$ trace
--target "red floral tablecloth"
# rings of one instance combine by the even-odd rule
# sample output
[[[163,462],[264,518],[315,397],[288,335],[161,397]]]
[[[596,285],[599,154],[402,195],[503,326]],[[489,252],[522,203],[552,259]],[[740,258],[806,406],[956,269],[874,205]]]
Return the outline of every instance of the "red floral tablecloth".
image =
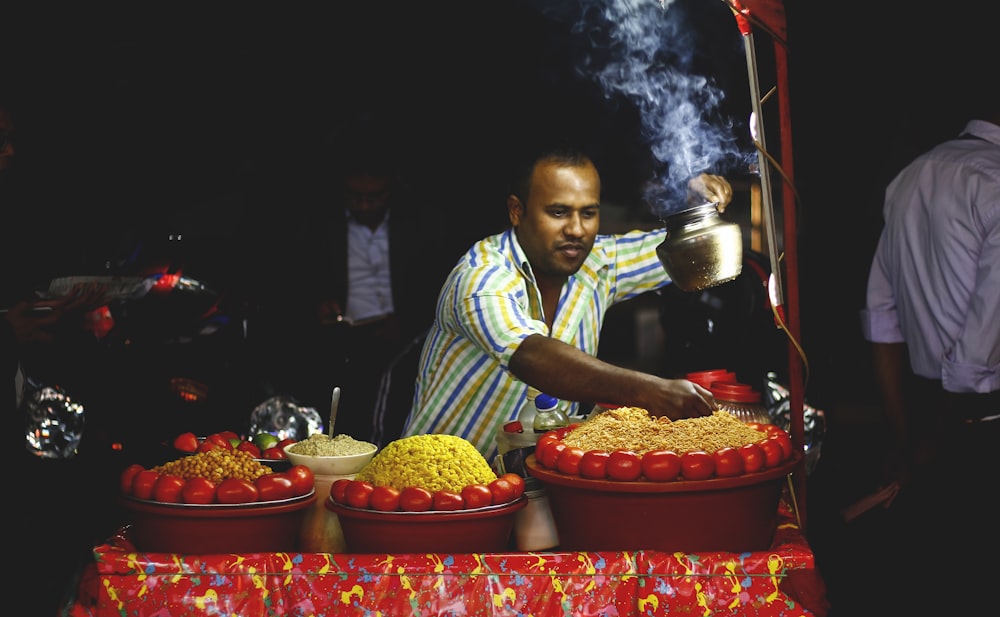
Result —
[[[623,552],[557,552],[478,554],[373,554],[283,553],[188,555],[136,552],[128,539],[127,528],[94,550],[95,562],[86,568],[71,612],[76,616],[136,617],[169,615],[312,616],[370,615],[595,616],[686,614],[694,616],[731,615],[784,616],[825,615],[827,608],[823,583],[815,571],[813,555],[784,502],[779,525],[771,550],[761,552],[688,554],[651,551]]]

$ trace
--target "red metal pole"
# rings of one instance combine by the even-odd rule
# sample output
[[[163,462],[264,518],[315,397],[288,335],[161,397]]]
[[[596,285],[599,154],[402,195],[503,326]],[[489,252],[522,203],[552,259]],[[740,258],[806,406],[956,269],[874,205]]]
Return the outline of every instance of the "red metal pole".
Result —
[[[790,425],[789,430],[793,443],[800,452],[804,452],[804,395],[803,358],[796,343],[800,338],[796,228],[796,209],[788,80],[787,59],[785,43],[777,37],[772,36],[774,43],[779,112],[779,125],[781,140],[780,161],[784,179],[782,194],[784,221],[783,230],[784,272],[772,267],[774,276],[785,283],[784,293],[779,293],[777,311],[784,313],[783,317],[789,338],[788,344]],[[804,459],[792,476],[795,500],[801,527],[806,530],[806,474]],[[752,35],[749,11],[737,0],[727,0],[734,13],[740,33],[746,41]],[[755,58],[747,58],[751,81],[755,80],[756,74],[752,67]],[[756,83],[751,83],[752,95],[759,97]],[[768,165],[761,163],[761,174],[768,173]],[[754,54],[752,45],[747,45],[747,54]]]
[[[796,198],[794,186],[794,173],[786,49],[782,41],[774,40],[777,79],[781,142],[781,160],[786,180],[783,185],[782,197],[784,222],[784,253],[788,333],[794,341],[800,341],[800,313],[798,280]],[[788,347],[790,406],[790,431],[793,443],[800,451],[804,450],[804,393],[803,360],[797,347],[790,342]],[[804,531],[806,523],[805,499],[806,495],[806,478],[804,460],[798,471],[793,476],[801,523]]]

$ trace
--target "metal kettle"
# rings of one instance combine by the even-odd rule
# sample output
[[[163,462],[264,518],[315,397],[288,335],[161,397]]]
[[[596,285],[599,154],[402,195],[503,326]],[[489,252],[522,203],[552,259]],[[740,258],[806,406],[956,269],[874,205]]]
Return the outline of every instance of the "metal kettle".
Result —
[[[663,219],[667,233],[666,238],[656,249],[659,260],[674,284],[684,291],[695,291],[705,289],[735,279],[741,272],[743,257],[742,233],[738,224],[725,221],[720,217],[716,202],[709,202],[671,214]]]

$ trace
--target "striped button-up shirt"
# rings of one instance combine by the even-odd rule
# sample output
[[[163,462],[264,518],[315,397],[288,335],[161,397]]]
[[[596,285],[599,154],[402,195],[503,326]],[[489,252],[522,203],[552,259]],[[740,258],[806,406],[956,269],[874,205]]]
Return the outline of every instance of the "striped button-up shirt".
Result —
[[[609,306],[663,286],[670,282],[657,256],[656,247],[665,240],[665,230],[635,231],[618,235],[597,235],[594,247],[577,273],[567,279],[560,295],[551,334],[545,322],[541,298],[529,265],[512,228],[479,241],[464,255],[445,281],[438,299],[436,317],[422,351],[413,408],[403,435],[442,433],[460,436],[470,441],[490,461],[496,453],[496,431],[503,423],[515,419],[526,398],[528,386],[509,371],[509,360],[523,340],[533,334],[551,336],[596,357],[600,331]]]

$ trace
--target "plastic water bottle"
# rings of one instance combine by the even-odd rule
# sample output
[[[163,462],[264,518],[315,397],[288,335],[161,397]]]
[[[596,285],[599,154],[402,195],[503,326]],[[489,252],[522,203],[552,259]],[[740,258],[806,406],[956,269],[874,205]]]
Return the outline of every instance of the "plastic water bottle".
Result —
[[[517,419],[520,423],[523,430],[528,430],[533,429],[535,415],[536,413],[535,400],[539,393],[538,390],[529,386],[528,388],[526,401],[523,405],[518,414]]]
[[[538,434],[547,432],[550,430],[566,426],[570,423],[564,411],[559,408],[559,400],[555,397],[542,393],[538,393],[534,400],[535,413],[532,424],[534,433]]]

